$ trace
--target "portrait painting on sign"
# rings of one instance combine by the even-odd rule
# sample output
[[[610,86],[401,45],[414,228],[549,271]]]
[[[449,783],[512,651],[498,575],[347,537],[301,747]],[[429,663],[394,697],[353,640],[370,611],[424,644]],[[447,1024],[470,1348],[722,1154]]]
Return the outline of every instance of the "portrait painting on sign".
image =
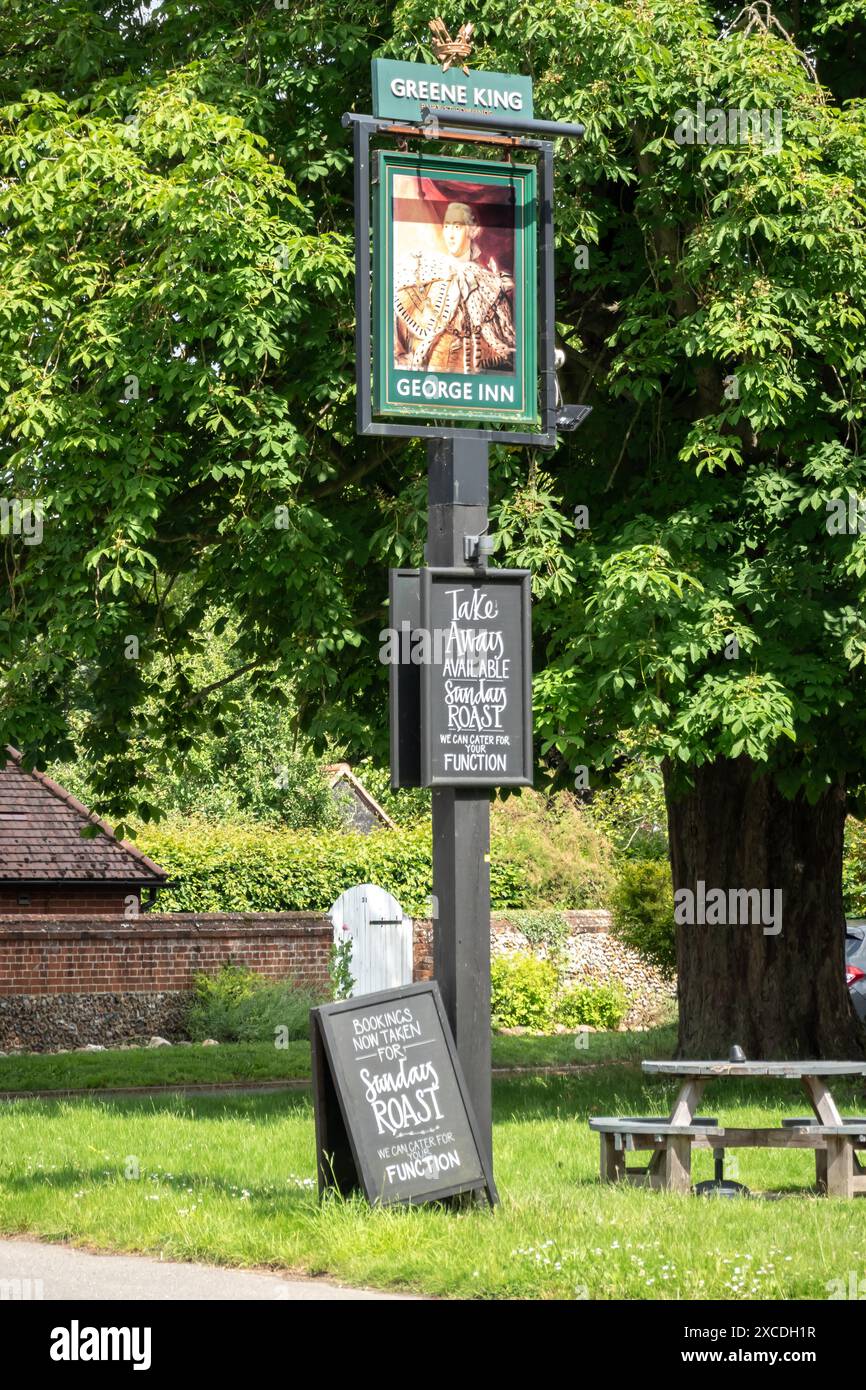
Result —
[[[394,178],[392,207],[394,234],[394,367],[417,371],[466,374],[513,372],[516,347],[514,304],[515,286],[515,196],[511,187],[401,173]]]
[[[378,414],[411,414],[419,418],[466,417],[478,420],[536,421],[538,413],[536,366],[537,290],[535,168],[515,163],[377,151],[377,195],[374,208],[374,402]]]

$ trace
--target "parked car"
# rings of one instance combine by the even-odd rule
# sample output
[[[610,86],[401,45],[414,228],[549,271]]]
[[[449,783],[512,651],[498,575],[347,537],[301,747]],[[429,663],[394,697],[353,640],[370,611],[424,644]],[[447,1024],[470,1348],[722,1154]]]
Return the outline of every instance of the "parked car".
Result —
[[[847,920],[846,925],[846,979],[854,1007],[859,1017],[866,1022],[866,920]]]

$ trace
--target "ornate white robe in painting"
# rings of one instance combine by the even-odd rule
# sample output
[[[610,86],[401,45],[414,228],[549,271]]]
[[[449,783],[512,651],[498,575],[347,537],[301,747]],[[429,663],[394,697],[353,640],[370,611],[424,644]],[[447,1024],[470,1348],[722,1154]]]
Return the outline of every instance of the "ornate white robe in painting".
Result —
[[[458,260],[442,253],[421,252],[403,257],[395,266],[395,302],[396,326],[395,366],[446,373],[470,373],[512,369],[516,341],[510,299],[515,283],[508,277],[483,266],[479,260]]]

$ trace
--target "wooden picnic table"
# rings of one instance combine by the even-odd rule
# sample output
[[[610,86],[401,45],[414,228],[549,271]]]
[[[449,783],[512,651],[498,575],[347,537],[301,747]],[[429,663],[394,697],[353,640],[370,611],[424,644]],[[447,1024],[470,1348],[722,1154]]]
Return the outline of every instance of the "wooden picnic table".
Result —
[[[733,1147],[812,1148],[815,1152],[817,1185],[829,1196],[866,1195],[866,1169],[858,1159],[858,1150],[866,1149],[866,1120],[846,1120],[839,1112],[829,1084],[838,1077],[866,1076],[866,1062],[814,1061],[646,1060],[641,1065],[647,1075],[678,1077],[681,1085],[669,1117],[662,1119],[629,1117],[592,1119],[589,1125],[601,1134],[601,1176],[614,1181],[627,1180],[676,1191],[690,1191],[691,1151],[694,1147],[722,1150]],[[729,1128],[697,1115],[698,1104],[709,1080],[743,1077],[796,1080],[803,1085],[815,1118],[792,1119],[779,1128]],[[626,1151],[643,1149],[653,1151],[648,1168],[627,1168]]]
[[[694,1061],[690,1060],[648,1061],[642,1062],[642,1069],[646,1074],[680,1077],[682,1084],[671,1114],[670,1123],[691,1123],[699,1101],[708,1082],[713,1079],[752,1077],[799,1080],[803,1085],[818,1122],[823,1125],[840,1126],[844,1123],[831,1094],[829,1083],[831,1079],[848,1076],[866,1076],[866,1062],[826,1061]]]

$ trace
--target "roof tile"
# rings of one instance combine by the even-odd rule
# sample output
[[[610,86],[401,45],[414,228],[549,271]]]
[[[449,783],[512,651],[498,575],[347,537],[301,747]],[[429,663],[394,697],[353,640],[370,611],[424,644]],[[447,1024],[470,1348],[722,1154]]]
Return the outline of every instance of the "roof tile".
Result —
[[[100,820],[62,787],[37,770],[24,770],[18,750],[7,746],[8,762],[0,771],[0,879],[33,882],[50,880],[87,881],[110,881],[126,883],[163,883],[168,873],[128,842],[117,840],[106,823]],[[94,838],[82,838],[81,831],[88,824],[99,828]]]

